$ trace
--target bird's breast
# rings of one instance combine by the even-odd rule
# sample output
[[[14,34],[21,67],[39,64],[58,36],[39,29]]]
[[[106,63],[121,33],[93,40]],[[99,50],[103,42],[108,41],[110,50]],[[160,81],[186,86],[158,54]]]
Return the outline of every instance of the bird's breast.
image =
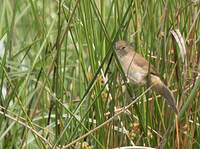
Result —
[[[125,57],[120,57],[119,60],[123,69],[124,72],[126,76],[130,81],[139,85],[144,85],[147,81],[146,79],[147,73],[144,69],[135,64],[135,63],[133,58]]]

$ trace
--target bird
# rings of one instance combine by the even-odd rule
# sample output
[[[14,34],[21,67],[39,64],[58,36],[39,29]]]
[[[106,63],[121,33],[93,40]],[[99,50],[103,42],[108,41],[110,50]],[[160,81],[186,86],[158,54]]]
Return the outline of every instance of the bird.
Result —
[[[174,110],[175,114],[178,114],[178,111],[174,102],[175,99],[174,98],[173,94],[167,86],[163,83],[158,74],[156,70],[151,63],[150,65],[149,62],[142,56],[138,53],[133,50],[133,49],[129,44],[129,43],[123,40],[118,40],[120,41],[115,42],[115,51],[118,59],[121,65],[127,79],[131,82],[140,86],[143,86],[147,85],[148,79],[149,78],[149,82],[152,87],[151,89],[159,94],[165,98],[167,102],[171,107]]]

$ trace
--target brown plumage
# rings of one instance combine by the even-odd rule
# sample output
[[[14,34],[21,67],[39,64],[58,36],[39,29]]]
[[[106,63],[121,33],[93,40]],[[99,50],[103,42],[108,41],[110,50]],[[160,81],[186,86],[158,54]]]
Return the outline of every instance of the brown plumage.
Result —
[[[169,105],[171,106],[176,114],[178,113],[178,111],[174,103],[174,98],[172,93],[168,88],[161,80],[158,75],[155,68],[150,63],[150,69],[149,66],[149,62],[143,57],[139,54],[135,52],[129,44],[125,41],[122,40],[115,43],[115,45],[116,53],[124,72],[126,76],[130,81],[139,85],[143,85],[147,84],[148,75],[148,71],[150,71],[150,84],[153,85],[152,89],[164,97]]]

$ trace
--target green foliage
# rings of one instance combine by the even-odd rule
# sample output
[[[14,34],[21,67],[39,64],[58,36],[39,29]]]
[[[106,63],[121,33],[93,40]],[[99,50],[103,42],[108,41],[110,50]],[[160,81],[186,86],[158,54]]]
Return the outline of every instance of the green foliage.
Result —
[[[124,1],[116,0],[59,0],[55,1],[41,0],[37,1],[7,0],[2,0],[0,7],[0,99],[0,148],[55,148],[59,147],[80,148],[111,148],[136,145],[154,147],[160,146],[164,148],[200,148],[199,118],[200,90],[199,92],[200,80],[199,76],[200,70],[199,60],[200,54],[200,44],[199,1],[180,0],[176,1],[162,0],[158,1],[152,0],[145,1],[129,0]],[[168,107],[163,99],[152,92],[145,93],[128,111],[124,111],[116,117],[115,113],[132,102],[130,95],[133,91],[134,86],[126,83],[113,48],[114,42],[123,39],[133,44],[135,50],[142,55],[156,67],[161,78],[173,91],[180,113],[176,119],[171,108]],[[135,97],[139,97],[142,93],[146,91],[147,87],[139,87],[134,91]],[[179,46],[182,39],[186,49],[186,54],[184,54],[184,46]],[[180,32],[179,40],[172,32]]]

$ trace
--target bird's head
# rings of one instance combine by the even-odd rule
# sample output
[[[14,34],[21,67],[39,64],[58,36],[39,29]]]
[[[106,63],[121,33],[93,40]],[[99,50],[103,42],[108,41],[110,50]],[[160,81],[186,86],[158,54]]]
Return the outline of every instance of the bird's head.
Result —
[[[128,50],[130,46],[129,45],[126,41],[120,40],[121,41],[117,41],[115,44],[115,49],[117,56],[121,56],[120,57],[125,55],[128,54]]]

